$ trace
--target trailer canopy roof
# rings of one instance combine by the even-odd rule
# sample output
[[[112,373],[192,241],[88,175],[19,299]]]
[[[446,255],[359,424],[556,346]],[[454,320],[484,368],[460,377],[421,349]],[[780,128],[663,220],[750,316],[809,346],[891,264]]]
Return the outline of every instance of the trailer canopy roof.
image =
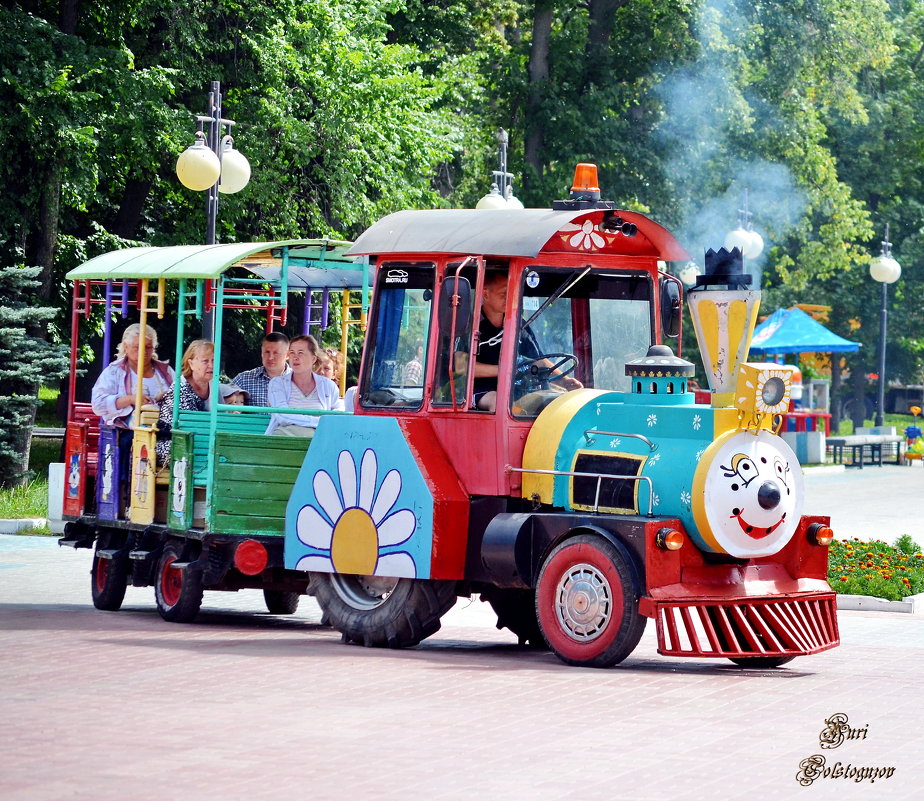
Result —
[[[282,266],[284,252],[288,254],[289,286],[361,286],[364,266],[360,260],[344,255],[352,243],[338,240],[315,239],[267,242],[185,246],[128,248],[109,252],[96,257],[71,270],[66,276],[69,280],[108,279],[216,279],[232,266],[239,265],[269,280],[278,279]],[[339,280],[331,282],[330,270],[344,271]]]

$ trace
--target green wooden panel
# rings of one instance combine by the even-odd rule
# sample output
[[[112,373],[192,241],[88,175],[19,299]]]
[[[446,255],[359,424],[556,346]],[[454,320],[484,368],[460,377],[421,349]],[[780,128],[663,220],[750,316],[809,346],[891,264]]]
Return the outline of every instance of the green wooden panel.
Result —
[[[284,535],[284,527],[285,523],[284,516],[277,517],[245,516],[219,513],[212,516],[212,530],[250,535],[259,535],[280,536]]]
[[[234,484],[244,482],[253,482],[286,484],[291,488],[294,484],[299,471],[298,467],[275,467],[243,465],[225,462],[216,465],[215,475],[216,481]]]
[[[262,448],[257,447],[221,446],[218,455],[220,463],[229,462],[257,466],[276,467],[300,467],[304,459],[306,449],[299,450]]]
[[[258,503],[251,499],[236,497],[231,495],[218,498],[213,496],[213,506],[217,514],[228,514],[253,517],[284,517],[288,499],[279,499],[273,500],[263,499]]]
[[[251,503],[255,501],[265,501],[269,502],[278,501],[287,502],[291,492],[292,482],[277,483],[263,482],[259,483],[235,481],[225,481],[216,484],[213,493],[213,503],[224,507],[224,499],[247,499]]]

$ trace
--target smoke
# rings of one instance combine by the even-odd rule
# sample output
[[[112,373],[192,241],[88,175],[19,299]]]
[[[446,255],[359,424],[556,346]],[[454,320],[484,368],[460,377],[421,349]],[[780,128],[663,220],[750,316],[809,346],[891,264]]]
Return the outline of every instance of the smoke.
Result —
[[[758,289],[767,253],[803,215],[808,200],[785,165],[742,154],[742,142],[752,141],[780,124],[780,119],[766,102],[743,92],[734,78],[736,45],[747,34],[747,22],[733,1],[706,0],[694,27],[702,50],[699,61],[669,75],[656,90],[664,106],[664,121],[657,132],[667,152],[667,173],[679,202],[681,218],[674,232],[702,270],[704,250],[722,248],[726,234],[738,226],[746,192],[751,225],[764,239],[764,251],[757,257],[746,261],[746,271],[754,275],[753,287]]]

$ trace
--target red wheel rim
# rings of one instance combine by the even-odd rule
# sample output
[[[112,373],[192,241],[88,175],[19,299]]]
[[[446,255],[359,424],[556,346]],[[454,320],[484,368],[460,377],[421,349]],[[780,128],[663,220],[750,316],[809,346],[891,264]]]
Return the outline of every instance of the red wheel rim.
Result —
[[[108,578],[109,570],[109,561],[96,556],[95,585],[97,592],[101,593],[105,590]]]
[[[591,544],[579,543],[563,549],[552,557],[543,572],[543,578],[537,589],[537,611],[543,632],[552,648],[565,658],[577,661],[591,660],[603,654],[613,643],[620,633],[624,610],[623,583],[617,569],[607,557]]]
[[[182,571],[171,569],[171,565],[178,560],[172,556],[166,559],[163,566],[161,577],[161,596],[166,606],[171,607],[177,603],[181,595],[183,582]]]

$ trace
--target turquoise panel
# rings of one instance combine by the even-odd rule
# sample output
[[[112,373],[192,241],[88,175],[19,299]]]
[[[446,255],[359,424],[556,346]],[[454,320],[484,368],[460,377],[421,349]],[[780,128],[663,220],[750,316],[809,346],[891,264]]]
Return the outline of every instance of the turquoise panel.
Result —
[[[321,419],[294,486],[287,508],[285,538],[285,568],[292,569],[429,579],[432,551],[433,499],[397,422],[392,418],[365,416],[326,416]]]
[[[647,403],[640,404],[638,396],[610,393],[581,408],[566,428],[556,455],[556,470],[573,471],[576,453],[586,453],[617,457],[623,455],[639,456],[644,459],[641,474],[651,480],[651,491],[647,481],[638,482],[638,513],[680,517],[688,531],[695,532],[691,501],[694,473],[702,455],[714,437],[714,411],[710,406],[678,401],[676,397],[665,398],[669,405],[655,405],[653,396],[646,396]],[[557,476],[554,480],[553,503],[570,509],[570,476]],[[635,437],[630,434],[643,434],[652,444]]]

